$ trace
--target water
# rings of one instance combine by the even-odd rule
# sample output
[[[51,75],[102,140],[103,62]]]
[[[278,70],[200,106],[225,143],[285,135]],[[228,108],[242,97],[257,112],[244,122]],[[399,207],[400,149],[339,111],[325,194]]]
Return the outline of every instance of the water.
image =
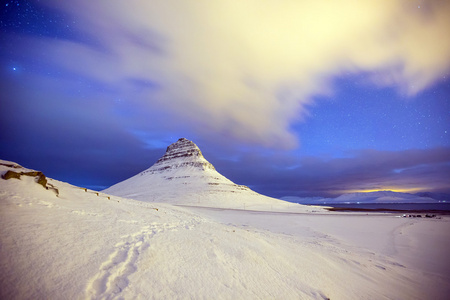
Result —
[[[388,211],[391,210],[406,210],[417,211],[421,210],[426,211],[446,211],[450,212],[450,203],[444,203],[439,203],[381,203],[359,204],[355,203],[351,204],[313,204],[315,205],[336,207],[339,208],[345,208],[368,209],[376,209],[380,210],[384,209]]]

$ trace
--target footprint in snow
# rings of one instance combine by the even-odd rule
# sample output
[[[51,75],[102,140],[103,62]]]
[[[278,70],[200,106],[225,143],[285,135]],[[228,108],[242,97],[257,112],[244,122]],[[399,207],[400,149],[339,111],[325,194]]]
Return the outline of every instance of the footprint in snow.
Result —
[[[149,245],[144,240],[154,233],[146,226],[142,230],[134,234],[124,237],[122,242],[117,243],[115,246],[115,250],[103,264],[100,267],[98,272],[89,283],[86,292],[87,299],[114,299],[128,286],[129,282],[128,277],[137,270],[136,262],[139,256]]]

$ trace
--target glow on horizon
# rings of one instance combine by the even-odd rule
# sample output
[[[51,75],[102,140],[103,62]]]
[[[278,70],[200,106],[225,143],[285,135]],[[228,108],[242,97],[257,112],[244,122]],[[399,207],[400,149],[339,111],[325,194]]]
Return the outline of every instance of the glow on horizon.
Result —
[[[411,188],[391,187],[384,187],[386,188],[370,189],[364,189],[344,190],[339,190],[335,192],[338,193],[342,194],[351,193],[367,193],[371,192],[388,191],[404,193],[411,193],[418,192],[426,190],[426,189],[422,187],[415,188]]]

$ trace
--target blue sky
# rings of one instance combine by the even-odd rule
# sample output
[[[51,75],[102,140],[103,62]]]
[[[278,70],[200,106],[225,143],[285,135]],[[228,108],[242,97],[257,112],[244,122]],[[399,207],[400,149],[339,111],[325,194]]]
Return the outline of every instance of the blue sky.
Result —
[[[450,193],[450,147],[449,143],[450,113],[450,4],[440,1],[342,1],[337,4],[324,1],[248,1],[244,3],[225,1],[50,1],[3,1],[0,10],[0,75],[1,83],[0,114],[0,157],[45,172],[48,176],[80,186],[102,189],[127,178],[149,167],[164,153],[167,146],[182,136],[193,140],[219,172],[238,183],[270,196],[330,196],[352,191],[392,190],[413,192],[426,191]]]

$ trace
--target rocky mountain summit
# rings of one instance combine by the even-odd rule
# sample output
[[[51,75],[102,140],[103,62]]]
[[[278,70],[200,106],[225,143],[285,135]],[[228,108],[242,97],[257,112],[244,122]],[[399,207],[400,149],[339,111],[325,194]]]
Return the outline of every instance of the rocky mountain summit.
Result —
[[[153,166],[130,178],[118,183],[103,191],[108,194],[150,202],[166,202],[174,204],[180,204],[228,207],[246,207],[252,203],[276,205],[285,202],[258,194],[246,186],[236,184],[222,175],[205,159],[197,145],[188,139],[182,138],[168,146],[166,152]]]
[[[165,154],[149,169],[142,173],[149,173],[153,174],[158,173],[165,171],[169,171],[181,168],[196,168],[200,170],[208,170],[206,169],[215,170],[214,166],[206,160],[203,156],[201,151],[196,144],[189,140],[181,137],[178,141],[168,146]]]

